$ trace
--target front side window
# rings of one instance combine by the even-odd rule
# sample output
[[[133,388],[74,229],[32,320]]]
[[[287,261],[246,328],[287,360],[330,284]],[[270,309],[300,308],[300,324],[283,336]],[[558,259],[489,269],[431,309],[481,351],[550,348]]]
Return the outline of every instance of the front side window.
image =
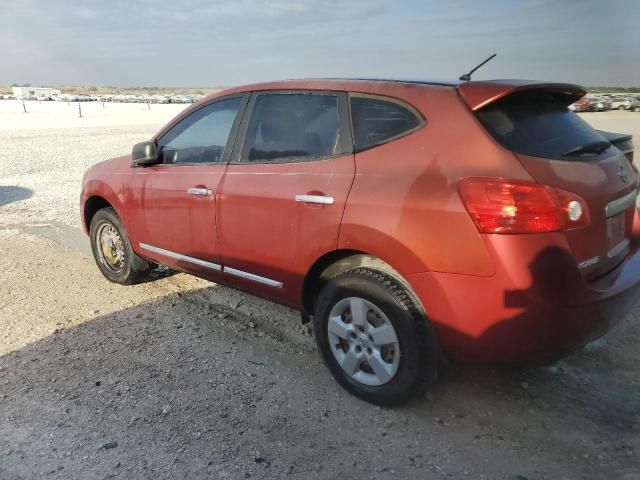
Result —
[[[422,124],[421,119],[409,108],[397,102],[370,97],[353,96],[350,100],[351,106],[351,112],[356,150],[359,151],[385,142],[411,132]]]
[[[296,93],[292,94],[262,94],[256,97],[250,120],[248,124],[240,161],[253,162],[290,161],[326,157],[338,153],[339,131],[338,101],[336,95]]]
[[[158,153],[162,163],[175,164],[191,164],[221,162],[226,144],[242,100],[240,96],[216,102],[201,108],[192,113],[177,124],[158,141]]]

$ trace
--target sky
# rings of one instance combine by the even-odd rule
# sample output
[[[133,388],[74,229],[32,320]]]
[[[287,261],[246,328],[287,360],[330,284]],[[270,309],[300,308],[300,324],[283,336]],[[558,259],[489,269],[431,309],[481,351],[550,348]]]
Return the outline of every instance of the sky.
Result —
[[[640,86],[640,0],[259,0],[4,0],[0,23],[0,85],[29,83],[37,85],[132,86],[226,86],[286,78],[349,77],[455,79],[494,52],[499,55],[475,74],[473,79],[520,78],[573,82],[588,86]]]

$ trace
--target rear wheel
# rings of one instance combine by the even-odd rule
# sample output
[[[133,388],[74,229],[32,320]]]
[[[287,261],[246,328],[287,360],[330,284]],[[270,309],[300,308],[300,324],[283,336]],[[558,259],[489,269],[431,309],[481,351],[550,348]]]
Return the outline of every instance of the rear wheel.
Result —
[[[634,107],[634,112],[640,112],[640,107]]]
[[[90,227],[90,236],[92,251],[97,265],[104,276],[109,280],[116,283],[128,285],[138,283],[145,280],[153,266],[148,262],[137,255],[133,250],[125,230],[118,216],[112,208],[105,208],[98,211],[92,219]]]
[[[327,282],[318,299],[314,317],[315,338],[323,359],[338,382],[351,393],[374,404],[390,406],[402,403],[424,392],[437,378],[438,349],[434,333],[429,321],[420,311],[406,288],[396,279],[384,272],[370,268],[358,267],[340,274]]]
[[[618,110],[623,111],[625,110],[625,106],[624,105],[620,105],[618,108]]]

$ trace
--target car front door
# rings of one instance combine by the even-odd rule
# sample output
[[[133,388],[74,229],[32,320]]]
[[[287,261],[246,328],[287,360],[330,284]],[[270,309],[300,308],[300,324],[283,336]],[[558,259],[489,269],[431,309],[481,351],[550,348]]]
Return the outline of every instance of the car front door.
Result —
[[[239,137],[221,187],[218,230],[225,281],[248,291],[295,306],[300,302],[302,281],[312,263],[324,253],[336,248],[340,223],[348,193],[354,177],[354,158],[348,119],[347,93],[307,91],[278,92],[266,91],[253,94],[240,130]]]
[[[132,176],[136,249],[144,256],[164,265],[214,279],[221,276],[220,254],[216,232],[216,194],[230,156],[241,113],[248,99],[241,95],[219,100],[206,104],[190,113],[158,138],[157,149],[161,162],[154,166],[135,169]]]

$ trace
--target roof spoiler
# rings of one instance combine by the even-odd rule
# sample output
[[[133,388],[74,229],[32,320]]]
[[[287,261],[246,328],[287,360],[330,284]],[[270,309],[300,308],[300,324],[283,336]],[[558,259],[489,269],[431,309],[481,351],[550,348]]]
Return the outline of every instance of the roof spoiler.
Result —
[[[544,90],[555,93],[566,102],[566,105],[570,105],[586,94],[584,88],[578,85],[552,82],[542,82],[522,80],[493,80],[489,81],[472,81],[463,83],[458,85],[457,89],[460,95],[472,111],[476,111],[486,106],[510,95],[514,93],[529,90]]]

